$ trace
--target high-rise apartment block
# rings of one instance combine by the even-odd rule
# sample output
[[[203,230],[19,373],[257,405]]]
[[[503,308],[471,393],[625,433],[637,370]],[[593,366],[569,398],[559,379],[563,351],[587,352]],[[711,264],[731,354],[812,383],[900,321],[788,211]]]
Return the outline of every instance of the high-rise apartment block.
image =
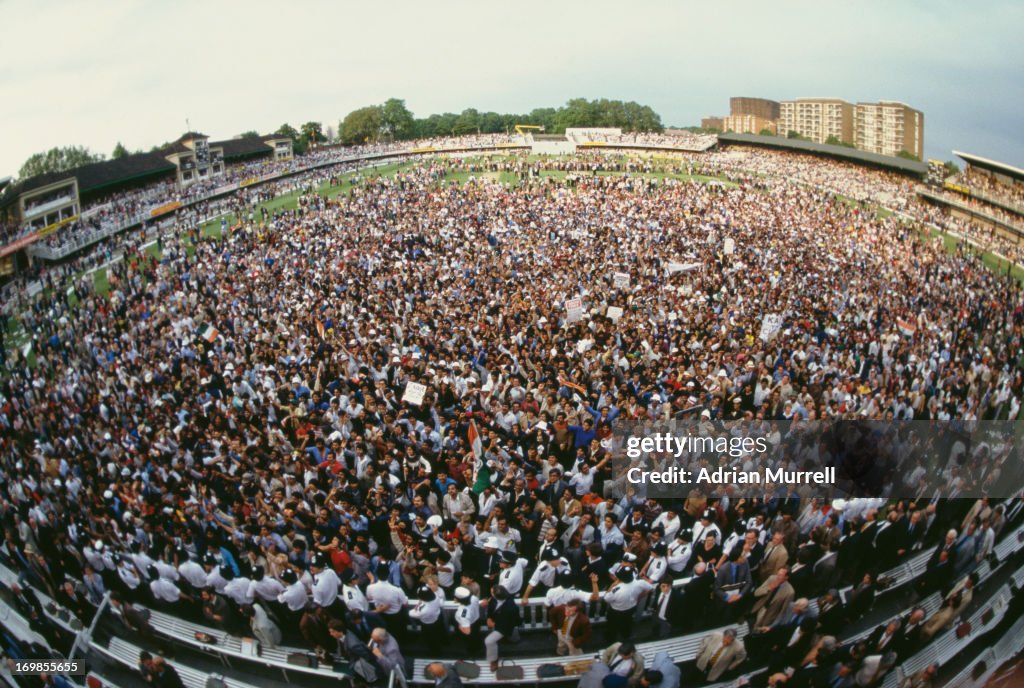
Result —
[[[924,114],[900,102],[892,101],[882,101],[878,103],[857,103],[854,110],[854,145],[859,149],[886,155],[896,155],[904,151],[920,159],[924,156]]]
[[[780,102],[780,115],[777,129],[779,135],[786,136],[792,131],[817,143],[825,143],[832,137],[841,142],[853,143],[854,126],[853,121],[854,107],[849,103],[839,98],[803,98],[795,100]]]
[[[865,151],[894,156],[904,151],[920,159],[924,156],[924,114],[898,101],[881,101],[877,103],[853,103],[837,98],[803,98],[778,102],[769,99],[748,97],[732,97],[730,101],[730,115],[725,117],[711,117],[703,119],[703,126],[714,126],[727,132],[759,134],[766,131],[785,137],[793,133],[817,143],[843,143]]]

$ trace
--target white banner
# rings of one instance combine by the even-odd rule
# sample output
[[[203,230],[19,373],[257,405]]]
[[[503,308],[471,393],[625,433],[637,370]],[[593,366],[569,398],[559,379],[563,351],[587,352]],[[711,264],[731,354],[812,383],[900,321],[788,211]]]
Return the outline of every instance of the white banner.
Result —
[[[622,272],[618,272],[613,274],[613,284],[615,288],[620,289],[628,288],[630,284],[630,274]]]
[[[421,405],[423,401],[427,389],[425,385],[410,381],[407,384],[402,400],[409,403],[417,405]]]
[[[607,310],[607,317],[616,322],[620,319],[623,314],[623,309],[620,307],[610,306]]]
[[[766,314],[763,318],[759,337],[762,341],[769,342],[780,330],[783,323],[783,316],[780,314]]]
[[[567,314],[567,323],[573,323],[582,319],[583,315],[582,301],[580,298],[576,298],[565,301],[565,307]]]
[[[701,264],[699,263],[690,263],[668,262],[666,268],[667,274],[671,275],[676,273],[693,271],[699,268]]]
[[[724,254],[728,255],[732,255],[735,250],[735,242],[733,238],[727,237],[724,241],[723,248]]]

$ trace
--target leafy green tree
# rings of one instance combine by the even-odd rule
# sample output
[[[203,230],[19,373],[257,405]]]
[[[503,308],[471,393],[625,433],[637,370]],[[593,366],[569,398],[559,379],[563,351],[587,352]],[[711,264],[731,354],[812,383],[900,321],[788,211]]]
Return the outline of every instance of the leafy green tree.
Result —
[[[356,145],[376,142],[380,138],[384,121],[382,106],[376,105],[360,108],[349,113],[339,125],[339,137],[344,145]]]
[[[395,140],[402,140],[414,138],[416,134],[415,120],[413,114],[406,106],[404,99],[390,98],[383,104],[381,112],[383,134]]]
[[[300,128],[300,136],[307,144],[312,143],[321,143],[326,141],[327,139],[323,132],[322,125],[320,122],[310,121],[303,124]]]
[[[260,136],[258,132],[254,130],[251,130],[240,133],[236,138],[259,138]]]
[[[300,137],[299,131],[289,124],[285,123],[280,126],[274,133],[278,135],[288,137],[293,139],[293,141],[297,141]]]
[[[125,148],[121,142],[118,142],[113,150],[111,154],[111,159],[116,160],[130,155],[130,152]]]
[[[775,136],[776,134],[770,128],[764,127],[759,133],[759,135],[764,136]]]
[[[506,131],[505,117],[495,112],[486,112],[479,115],[479,128],[484,133],[501,133]]]
[[[904,149],[897,153],[897,157],[910,160],[916,161],[920,161],[920,157],[917,156]]]
[[[834,145],[838,146],[842,143],[840,139],[834,135],[830,135],[826,140],[825,143],[829,145]]]
[[[297,155],[301,155],[305,154],[309,143],[304,139],[299,131],[295,129],[292,125],[285,123],[280,126],[274,133],[277,135],[290,138],[292,141],[293,154]]]
[[[961,169],[957,163],[951,160],[949,160],[944,163],[948,176],[956,175],[960,173]]]
[[[480,119],[479,112],[475,109],[471,108],[467,108],[460,113],[453,123],[453,133],[457,135],[474,134],[479,132],[480,128]]]
[[[54,147],[47,151],[32,155],[22,164],[18,175],[20,179],[25,179],[51,172],[62,172],[88,164],[105,160],[104,154],[94,153],[84,146],[69,146],[67,147]]]

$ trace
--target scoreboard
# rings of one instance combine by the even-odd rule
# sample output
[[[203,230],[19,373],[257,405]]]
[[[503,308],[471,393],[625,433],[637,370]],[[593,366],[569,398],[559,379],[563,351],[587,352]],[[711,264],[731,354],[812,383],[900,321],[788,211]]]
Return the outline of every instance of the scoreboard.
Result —
[[[926,178],[926,182],[929,186],[938,187],[943,186],[945,178],[948,174],[948,170],[942,161],[932,159],[928,161],[928,168]]]

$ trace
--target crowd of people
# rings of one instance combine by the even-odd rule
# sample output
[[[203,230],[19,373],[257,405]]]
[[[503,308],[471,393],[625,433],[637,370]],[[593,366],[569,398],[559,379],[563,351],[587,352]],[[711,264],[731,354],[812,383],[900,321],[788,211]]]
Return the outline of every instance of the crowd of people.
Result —
[[[772,664],[771,685],[815,685],[825,665],[876,681],[893,665],[888,640],[843,649],[837,635],[869,610],[884,570],[924,547],[938,545],[919,592],[941,591],[950,601],[942,617],[903,624],[944,628],[963,611],[974,571],[1021,508],[1019,500],[942,501],[939,487],[996,494],[1022,460],[1012,438],[953,455],[939,473],[916,471],[911,451],[900,475],[913,475],[914,499],[814,499],[782,487],[757,498],[682,494],[665,502],[613,491],[612,460],[619,452],[616,430],[627,424],[690,417],[712,425],[743,420],[746,432],[772,440],[764,456],[690,456],[695,461],[794,464],[815,451],[776,424],[848,418],[969,422],[1016,419],[1024,389],[1020,360],[1024,302],[1020,287],[963,253],[948,254],[900,222],[840,201],[819,185],[900,187],[898,178],[818,161],[782,162],[783,176],[752,176],[752,163],[768,168],[776,154],[753,153],[730,167],[725,153],[699,167],[733,177],[728,185],[594,173],[601,157],[521,164],[519,183],[505,185],[483,175],[459,186],[444,181],[462,162],[430,159],[389,177],[364,176],[347,195],[327,198],[309,190],[295,211],[235,210],[245,220],[218,241],[205,239],[191,226],[161,236],[159,257],[135,248],[108,269],[109,295],[81,281],[43,292],[27,326],[35,365],[19,350],[7,351],[0,397],[0,515],[5,529],[0,559],[70,608],[79,597],[94,605],[108,590],[123,619],[146,630],[136,606],[160,608],[235,633],[254,633],[266,646],[295,642],[387,672],[417,626],[429,657],[452,652],[497,666],[504,640],[518,636],[523,601],[543,596],[551,610],[553,648],[572,656],[592,642],[585,611],[599,597],[608,606],[603,638],[630,647],[640,606],[651,604],[653,626],[669,633],[748,622],[751,636],[710,635],[694,666],[709,680],[737,671],[752,657]],[[782,316],[772,337],[757,335],[768,313]],[[579,167],[561,179],[540,174],[556,165]],[[565,301],[582,300],[580,319],[570,319]],[[854,587],[844,603],[835,589]]]

